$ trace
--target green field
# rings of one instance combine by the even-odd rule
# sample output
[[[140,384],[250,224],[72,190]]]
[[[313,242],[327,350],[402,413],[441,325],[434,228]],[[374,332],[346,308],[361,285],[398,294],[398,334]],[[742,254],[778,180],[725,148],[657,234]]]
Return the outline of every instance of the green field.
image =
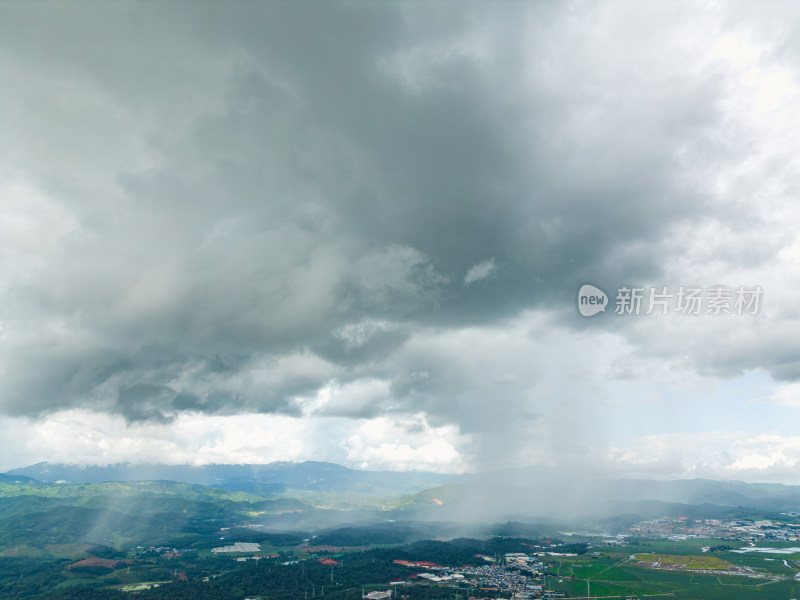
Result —
[[[661,596],[687,600],[787,600],[800,597],[800,582],[793,577],[800,569],[800,562],[786,556],[769,556],[728,552],[704,553],[699,550],[701,546],[723,544],[719,541],[689,540],[684,542],[654,541],[602,552],[595,556],[592,552],[582,556],[564,557],[549,561],[553,565],[549,575],[545,577],[545,588],[564,592],[573,597],[586,597],[588,578],[591,588],[591,596],[599,598],[625,597],[640,598]],[[729,570],[733,565],[752,568],[757,576],[745,576],[737,574],[713,575],[694,572],[701,570]],[[687,565],[683,568],[653,568],[649,565],[660,560],[661,565]],[[739,546],[743,544],[725,542],[730,546]],[[785,558],[791,567],[783,564]]]
[[[631,547],[632,554],[646,553],[669,554],[702,554],[701,547],[728,546],[734,548],[746,547],[746,543],[739,541],[723,539],[701,538],[696,538],[683,541],[661,540],[652,540],[642,541]]]
[[[675,565],[684,564],[686,569],[693,570],[711,569],[722,570],[726,570],[731,567],[731,563],[709,554],[695,555],[684,555],[652,554],[636,554],[636,561],[651,563],[658,563],[662,565]]]

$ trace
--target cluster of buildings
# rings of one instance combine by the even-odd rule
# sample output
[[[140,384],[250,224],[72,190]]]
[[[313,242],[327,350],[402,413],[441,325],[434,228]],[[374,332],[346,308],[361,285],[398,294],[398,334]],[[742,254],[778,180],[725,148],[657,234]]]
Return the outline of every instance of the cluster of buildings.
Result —
[[[642,535],[667,538],[678,541],[697,537],[704,538],[727,539],[743,541],[771,540],[778,541],[798,541],[800,537],[800,524],[778,522],[770,520],[756,520],[690,519],[686,517],[661,517],[663,518],[644,521],[630,527],[629,532],[634,535]]]
[[[186,553],[194,552],[198,551],[194,548],[180,548],[182,549],[166,546],[151,546],[146,549],[141,546],[137,546],[137,551],[159,554],[166,558],[176,558]]]
[[[235,560],[238,562],[245,562],[249,560],[254,560],[258,561],[259,560],[266,559],[279,558],[279,554],[255,554],[248,557],[237,557]]]
[[[489,590],[506,591],[512,591],[518,589],[523,589],[528,585],[534,584],[531,577],[516,570],[507,570],[504,566],[496,565],[486,565],[477,567],[464,567],[460,569],[462,575],[467,575],[472,576],[465,581],[472,587]]]
[[[436,583],[448,582],[463,579],[463,575],[456,572],[457,569],[442,566],[432,562],[426,561],[412,561],[397,559],[392,563],[412,568],[421,568],[430,571],[435,571],[436,574],[427,572],[409,576],[409,579],[420,578]],[[406,580],[399,579],[390,581],[390,584],[395,585],[407,583]]]
[[[448,572],[437,575],[429,573],[423,573],[419,574],[419,577],[435,583],[448,582],[456,581],[464,579],[464,575],[458,572],[455,568],[452,572]]]
[[[215,553],[247,552],[247,553],[260,551],[260,544],[256,543],[236,542],[232,545],[213,548],[211,551]]]
[[[408,567],[419,568],[424,568],[430,570],[443,570],[446,568],[433,562],[425,561],[410,561],[397,559],[392,562],[396,564]]]
[[[535,582],[545,565],[539,560],[538,556],[521,553],[505,553],[501,564],[493,564],[476,567],[463,567],[462,574],[472,576],[466,582],[471,586],[483,589],[505,592],[512,592],[515,598],[521,599],[535,597],[541,590],[541,585]],[[489,557],[483,557],[486,561]]]
[[[536,556],[520,553],[507,553],[502,559],[488,556],[478,556],[491,564],[479,566],[445,567],[428,561],[417,561],[395,560],[394,563],[409,567],[422,568],[431,572],[419,573],[417,577],[435,583],[455,582],[462,581],[471,587],[487,591],[511,593],[516,600],[523,600],[542,596],[542,586],[534,581],[544,567]],[[403,581],[391,581],[392,585]]]

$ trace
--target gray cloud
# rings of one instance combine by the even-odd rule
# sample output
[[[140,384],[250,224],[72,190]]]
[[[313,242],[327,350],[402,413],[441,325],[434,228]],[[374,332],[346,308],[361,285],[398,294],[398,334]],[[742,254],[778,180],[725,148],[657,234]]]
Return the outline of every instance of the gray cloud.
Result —
[[[519,361],[512,342],[497,343],[496,328],[511,327],[527,310],[547,314],[558,336],[585,329],[622,336],[634,351],[667,358],[685,353],[696,372],[727,377],[760,367],[780,380],[798,378],[797,345],[785,332],[798,318],[786,308],[743,336],[722,325],[702,323],[681,338],[651,321],[578,321],[573,306],[576,285],[589,280],[608,285],[686,283],[679,278],[759,277],[795,239],[784,199],[797,189],[791,149],[764,140],[764,126],[740,106],[743,69],[791,64],[799,48],[793,36],[774,38],[775,15],[758,20],[747,30],[759,56],[748,63],[726,62],[723,32],[737,32],[750,18],[747,5],[707,9],[672,2],[633,7],[612,4],[490,5],[241,4],[231,10],[215,4],[39,4],[2,6],[4,47],[0,60],[8,75],[2,154],[6,197],[0,246],[0,410],[10,415],[43,415],[72,405],[121,414],[129,421],[167,422],[183,412],[303,414],[304,403],[332,385],[338,391],[318,414],[354,418],[425,413],[435,426],[456,422],[463,433],[495,432],[511,419],[519,424],[508,439],[519,447],[547,409],[549,388],[540,388],[542,358]],[[713,330],[731,343],[711,350],[702,341]],[[794,9],[771,3],[771,10],[797,23]]]

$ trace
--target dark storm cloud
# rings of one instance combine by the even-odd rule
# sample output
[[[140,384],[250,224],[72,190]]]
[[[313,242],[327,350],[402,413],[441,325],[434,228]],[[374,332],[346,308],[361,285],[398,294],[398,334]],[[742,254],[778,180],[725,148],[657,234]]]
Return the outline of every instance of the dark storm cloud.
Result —
[[[42,414],[71,404],[118,412],[131,421],[172,419],[179,411],[303,413],[298,398],[312,397],[333,381],[344,395],[319,413],[355,417],[422,411],[470,430],[491,426],[489,400],[528,420],[538,411],[528,402],[537,369],[527,369],[525,381],[480,383],[481,365],[455,356],[457,343],[424,350],[410,341],[426,332],[502,323],[527,309],[558,309],[569,304],[580,281],[641,282],[658,280],[673,233],[694,222],[713,222],[743,230],[759,220],[724,211],[686,173],[740,158],[744,150],[714,136],[721,124],[722,74],[694,70],[692,52],[663,56],[669,45],[648,43],[665,23],[679,24],[687,8],[658,5],[653,16],[636,9],[626,14],[589,5],[469,5],[273,3],[75,5],[5,5],[6,21],[39,33],[53,52],[9,31],[2,60],[22,71],[11,114],[20,147],[6,150],[20,179],[30,178],[52,202],[74,220],[54,220],[57,244],[3,280],[4,364],[2,407],[8,414]],[[795,377],[793,363],[777,355],[763,359],[778,376]],[[491,276],[473,281],[472,269],[491,260]],[[52,87],[63,100],[26,99]],[[593,27],[593,15],[609,22]]]

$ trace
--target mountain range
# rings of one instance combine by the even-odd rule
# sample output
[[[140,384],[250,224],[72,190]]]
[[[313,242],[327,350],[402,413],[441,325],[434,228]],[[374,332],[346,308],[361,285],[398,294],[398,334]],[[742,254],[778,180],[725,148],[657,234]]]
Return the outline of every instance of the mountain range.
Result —
[[[323,462],[250,465],[133,465],[87,466],[41,463],[0,474],[0,556],[4,552],[37,552],[56,547],[83,548],[87,543],[119,548],[154,545],[207,549],[219,545],[221,537],[242,541],[271,539],[273,544],[295,546],[307,539],[334,546],[402,543],[420,539],[462,537],[553,535],[565,530],[624,532],[633,522],[666,516],[691,518],[750,519],[774,518],[785,512],[800,513],[800,486],[697,479],[665,481],[654,480],[569,478],[539,469],[521,469],[487,474],[451,475],[422,472],[363,471]]]
[[[538,468],[513,469],[495,473],[454,475],[417,471],[363,471],[327,462],[308,461],[299,463],[176,465],[122,463],[104,466],[41,463],[12,470],[0,476],[0,482],[35,480],[48,483],[87,484],[107,482],[168,481],[252,494],[262,498],[299,498],[319,508],[374,508],[381,510],[415,511],[425,518],[435,518],[446,513],[451,520],[474,521],[496,520],[508,515],[535,517],[611,516],[630,512],[637,504],[650,503],[647,512],[652,512],[653,503],[722,509],[734,508],[764,512],[800,512],[800,486],[702,479],[680,480],[608,479],[564,476]]]
[[[393,497],[416,492],[453,481],[455,476],[419,471],[396,472],[392,471],[366,471],[353,469],[327,462],[308,461],[299,463],[277,462],[266,464],[214,464],[198,466],[186,465],[143,464],[120,463],[104,466],[41,463],[9,471],[5,476],[26,477],[45,482],[84,483],[121,482],[162,480],[216,487],[220,489],[242,491],[264,495],[281,495],[291,490],[310,492],[332,492],[383,497]]]

